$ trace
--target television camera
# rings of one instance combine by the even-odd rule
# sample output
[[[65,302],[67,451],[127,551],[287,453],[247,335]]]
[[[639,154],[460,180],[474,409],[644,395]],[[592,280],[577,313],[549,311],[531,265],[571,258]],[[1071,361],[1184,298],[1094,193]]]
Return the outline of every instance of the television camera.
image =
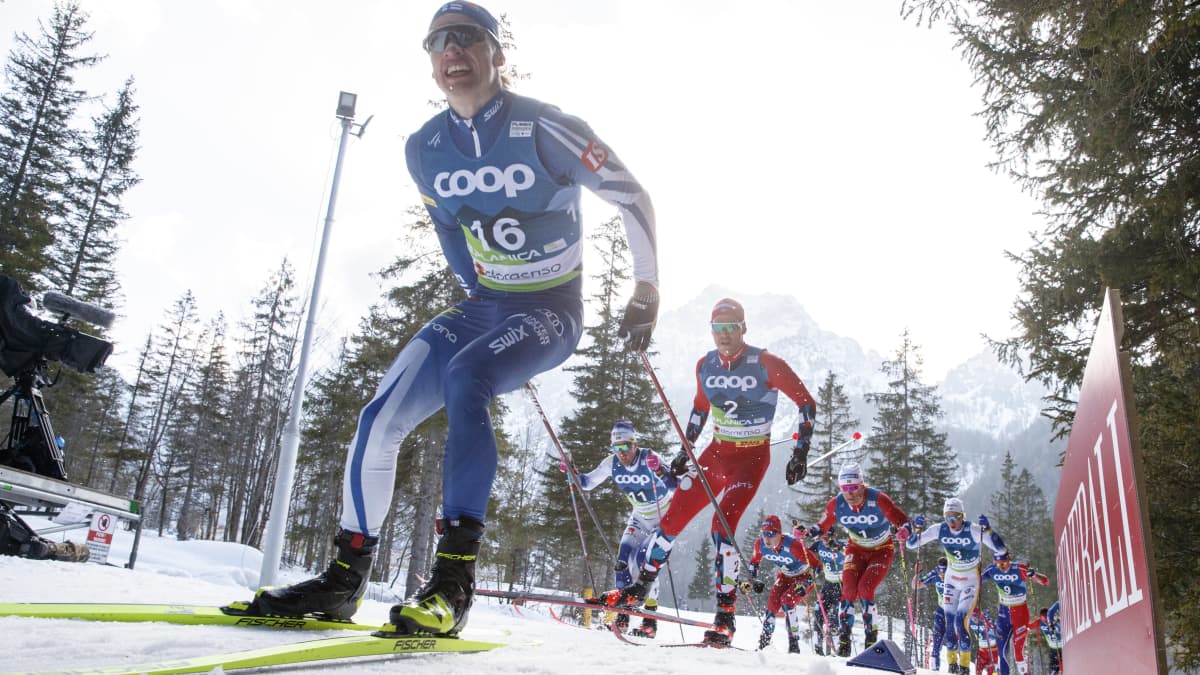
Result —
[[[49,362],[58,362],[82,373],[95,373],[113,352],[112,343],[67,326],[67,320],[74,318],[103,327],[110,326],[115,316],[109,310],[54,292],[44,293],[41,306],[58,316],[58,323],[42,319],[33,313],[33,300],[12,277],[0,275],[0,371],[14,380],[14,384],[0,395],[0,405],[13,398],[12,421],[5,444],[0,447],[0,464],[60,480],[67,480],[63,453],[41,395],[41,388],[53,386],[57,379],[49,378]]]

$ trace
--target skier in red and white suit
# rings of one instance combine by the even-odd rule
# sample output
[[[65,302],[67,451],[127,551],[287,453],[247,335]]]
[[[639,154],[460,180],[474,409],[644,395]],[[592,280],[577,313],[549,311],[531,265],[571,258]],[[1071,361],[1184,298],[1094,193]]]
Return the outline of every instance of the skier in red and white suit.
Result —
[[[770,462],[771,429],[780,391],[799,407],[799,426],[793,454],[786,467],[786,479],[791,485],[805,477],[816,403],[802,381],[780,357],[745,343],[746,326],[744,309],[736,300],[722,299],[713,307],[710,326],[716,348],[700,359],[696,367],[697,391],[685,434],[690,445],[698,439],[711,411],[714,421],[713,438],[697,460],[730,528],[736,532],[740,519],[757,491]],[[674,540],[695,515],[711,503],[699,481],[688,480],[698,472],[683,450],[672,460],[672,471],[681,478],[671,504],[651,542],[639,581],[621,590],[601,596],[611,606],[638,604],[668,557]],[[718,516],[714,515],[711,527],[716,550],[715,571],[717,610],[713,629],[706,634],[707,641],[726,645],[734,632],[735,592],[741,561]]]

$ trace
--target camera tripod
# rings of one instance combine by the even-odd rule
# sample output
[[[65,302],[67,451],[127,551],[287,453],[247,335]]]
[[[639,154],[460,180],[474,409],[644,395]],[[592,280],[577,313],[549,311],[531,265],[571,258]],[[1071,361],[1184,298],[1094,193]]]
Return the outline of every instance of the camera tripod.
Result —
[[[0,464],[62,481],[67,479],[63,455],[42,397],[40,388],[52,385],[47,376],[47,361],[43,358],[34,361],[32,365],[15,376],[15,383],[0,396],[0,405],[13,397],[13,407],[10,427],[5,446],[0,449]]]

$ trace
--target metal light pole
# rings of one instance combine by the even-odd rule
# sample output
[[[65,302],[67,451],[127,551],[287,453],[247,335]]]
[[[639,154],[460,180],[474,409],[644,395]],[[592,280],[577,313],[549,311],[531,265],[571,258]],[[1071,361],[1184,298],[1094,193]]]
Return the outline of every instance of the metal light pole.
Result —
[[[307,366],[315,324],[326,253],[336,202],[341,170],[348,138],[351,133],[361,138],[372,117],[359,126],[354,123],[356,94],[340,91],[336,116],[340,120],[342,128],[314,279],[291,403],[291,412],[282,436],[282,444],[277,471],[271,511],[264,534],[263,557],[259,586],[274,585],[279,568],[294,476],[294,472],[300,437],[299,429],[307,377]],[[351,131],[357,125],[357,132]]]

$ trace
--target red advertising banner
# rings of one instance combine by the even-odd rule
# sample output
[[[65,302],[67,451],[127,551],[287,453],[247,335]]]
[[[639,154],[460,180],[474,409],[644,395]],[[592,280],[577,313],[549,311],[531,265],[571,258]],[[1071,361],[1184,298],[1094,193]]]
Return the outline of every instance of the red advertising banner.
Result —
[[[1140,461],[1133,435],[1135,416],[1127,355],[1119,351],[1123,323],[1118,292],[1109,288],[1086,366],[1074,422],[1070,433],[1054,513],[1064,673],[1166,673],[1161,626],[1154,596],[1152,553],[1147,547],[1148,519],[1139,495],[1144,492]]]

